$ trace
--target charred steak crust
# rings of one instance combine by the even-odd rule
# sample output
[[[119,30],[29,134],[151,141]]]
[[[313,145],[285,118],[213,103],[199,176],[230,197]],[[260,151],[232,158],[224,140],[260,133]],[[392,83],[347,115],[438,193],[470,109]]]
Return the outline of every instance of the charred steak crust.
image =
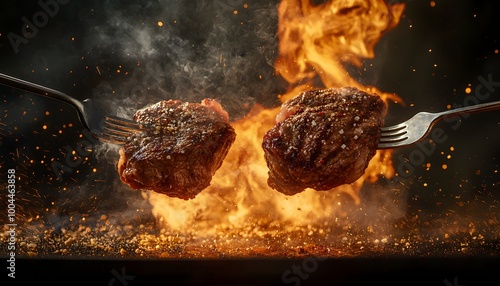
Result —
[[[135,113],[134,121],[145,123],[155,127],[140,133],[133,135],[120,151],[120,159],[118,163],[118,170],[121,180],[134,189],[150,190],[186,200],[193,198],[204,189],[209,186],[212,178],[221,165],[236,137],[235,131],[228,122],[228,115],[218,103],[211,99],[205,99],[200,103],[189,103],[176,100],[161,101],[139,110]]]
[[[317,190],[329,190],[343,184],[352,183],[362,176],[370,161],[376,153],[377,145],[380,135],[380,129],[383,125],[386,106],[379,96],[372,95],[352,87],[342,87],[302,92],[282,105],[280,113],[276,118],[278,123],[265,134],[262,145],[269,170],[268,175],[268,185],[274,189],[287,195],[291,195],[301,192],[308,187]]]

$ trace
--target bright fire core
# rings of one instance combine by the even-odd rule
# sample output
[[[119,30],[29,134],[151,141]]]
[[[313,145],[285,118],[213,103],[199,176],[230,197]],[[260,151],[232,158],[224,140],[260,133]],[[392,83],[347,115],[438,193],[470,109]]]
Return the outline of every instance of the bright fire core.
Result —
[[[364,175],[355,183],[338,187],[329,191],[317,191],[310,189],[293,196],[286,196],[270,188],[267,184],[268,170],[261,145],[264,133],[275,124],[275,118],[281,108],[265,109],[257,106],[246,117],[231,123],[236,130],[237,137],[224,162],[213,178],[210,186],[193,199],[188,201],[168,197],[162,194],[151,192],[143,193],[153,207],[153,212],[160,222],[163,228],[178,232],[186,230],[204,237],[215,235],[222,228],[243,228],[259,225],[267,225],[277,222],[288,227],[317,225],[329,221],[334,221],[343,216],[342,203],[348,200],[355,203],[359,202],[358,193],[365,182],[374,183],[381,174],[390,178],[393,174],[391,151],[379,150],[368,166]],[[405,4],[390,5],[381,0],[362,0],[330,1],[314,6],[310,0],[282,0],[278,7],[279,23],[279,55],[275,62],[275,72],[289,82],[289,90],[286,94],[278,95],[283,102],[301,91],[318,88],[353,86],[371,93],[376,93],[384,100],[397,99],[397,95],[381,92],[375,87],[363,86],[350,76],[343,65],[348,64],[360,67],[363,59],[373,57],[375,45],[383,34],[396,26],[401,18]]]

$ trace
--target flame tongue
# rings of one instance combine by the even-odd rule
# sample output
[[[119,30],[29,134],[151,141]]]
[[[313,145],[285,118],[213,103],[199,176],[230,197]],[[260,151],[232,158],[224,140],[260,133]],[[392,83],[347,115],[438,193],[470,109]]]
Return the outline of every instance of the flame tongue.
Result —
[[[355,202],[359,202],[358,193],[365,180],[375,182],[381,173],[389,177],[394,174],[390,151],[378,151],[361,178],[352,184],[341,186],[330,191],[320,192],[309,189],[294,196],[287,196],[273,190],[267,185],[268,171],[261,145],[264,133],[274,125],[281,108],[266,109],[256,106],[246,117],[232,123],[237,137],[224,162],[213,178],[210,186],[190,201],[183,201],[152,192],[145,194],[152,205],[154,214],[167,228],[178,232],[195,233],[200,237],[217,236],[217,229],[226,227],[243,229],[277,221],[283,226],[309,226],[326,219],[331,221],[336,219],[342,212],[340,206],[345,194]],[[276,61],[276,71],[291,84],[290,91],[280,97],[283,101],[296,95],[298,92],[314,88],[313,79],[319,77],[326,87],[354,86],[372,93],[377,93],[385,100],[396,95],[383,93],[372,87],[363,87],[350,76],[342,65],[345,61],[359,66],[362,58],[373,58],[373,49],[382,34],[397,24],[404,8],[403,4],[388,5],[380,0],[358,1],[331,1],[315,6],[308,0],[283,0],[279,6],[279,42],[280,53]]]
[[[362,58],[373,58],[375,46],[382,34],[397,25],[404,9],[404,4],[397,4],[390,6],[381,0],[354,0],[332,1],[316,6],[311,5],[310,0],[285,0],[280,3],[279,10],[279,44],[280,54],[275,63],[276,69],[286,80],[292,84],[319,76],[326,87],[352,86],[362,88],[348,73],[342,65],[345,61],[360,67]]]

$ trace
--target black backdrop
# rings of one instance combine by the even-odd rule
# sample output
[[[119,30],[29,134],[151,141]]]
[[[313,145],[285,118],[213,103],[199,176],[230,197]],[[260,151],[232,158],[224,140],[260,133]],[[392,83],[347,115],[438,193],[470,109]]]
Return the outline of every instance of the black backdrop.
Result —
[[[276,2],[256,1],[243,9],[241,1],[124,1],[45,1],[58,4],[45,9],[35,1],[3,1],[0,5],[0,72],[60,90],[79,99],[92,98],[111,110],[129,116],[134,108],[164,98],[198,100],[208,95],[219,99],[235,118],[242,117],[255,102],[269,107],[280,103],[275,96],[286,89],[285,81],[273,74],[273,60],[277,53],[277,39],[275,33],[277,26]],[[387,124],[396,123],[420,111],[438,111],[446,109],[448,105],[467,105],[475,101],[475,89],[489,79],[491,92],[486,101],[500,100],[500,59],[500,34],[497,27],[494,1],[437,1],[433,6],[430,1],[404,1],[406,8],[400,24],[381,39],[377,46],[375,58],[364,61],[362,68],[350,67],[358,81],[400,95],[405,104],[391,104],[387,118]],[[145,220],[150,220],[145,204],[138,193],[117,188],[118,180],[115,169],[116,150],[98,148],[81,164],[62,174],[59,181],[52,162],[65,162],[69,152],[78,146],[82,129],[75,112],[64,104],[0,86],[0,151],[1,177],[2,190],[7,169],[14,167],[22,179],[18,184],[19,215],[26,216],[48,209],[63,214],[125,208],[132,204],[145,209]],[[443,220],[453,212],[481,222],[483,216],[498,220],[499,183],[499,122],[498,111],[465,117],[457,129],[452,123],[442,122],[437,125],[447,136],[447,141],[435,145],[431,155],[425,155],[425,166],[417,165],[410,176],[397,181],[407,192],[408,218],[418,214],[423,221]],[[417,159],[419,147],[411,146],[395,151],[395,165]],[[26,20],[36,25],[27,38],[22,34]],[[363,199],[369,202],[371,193],[363,192]]]
[[[240,1],[221,1],[192,2],[182,1],[150,1],[138,4],[133,1],[46,1],[44,6],[34,2],[9,1],[2,3],[2,16],[0,20],[0,72],[57,89],[79,99],[91,98],[112,112],[130,116],[134,109],[160,99],[173,98],[196,101],[206,96],[218,98],[230,112],[233,119],[243,116],[254,103],[271,106],[279,104],[276,96],[286,90],[286,83],[278,76],[273,75],[273,60],[277,53],[277,24],[276,3],[258,1],[244,8]],[[386,124],[396,123],[419,111],[438,111],[446,109],[448,105],[470,105],[482,78],[493,82],[491,95],[481,102],[498,100],[500,96],[494,83],[500,81],[499,46],[493,5],[488,1],[464,1],[444,2],[408,1],[400,24],[382,38],[376,48],[375,58],[365,60],[361,68],[351,68],[353,76],[362,83],[375,86],[383,91],[396,93],[404,100],[404,104],[391,104]],[[32,203],[22,206],[26,212],[37,212],[37,206],[43,209],[54,200],[64,205],[63,209],[108,207],[106,198],[114,195],[116,150],[96,150],[96,156],[89,156],[85,163],[57,175],[55,162],[64,163],[78,146],[82,129],[75,112],[65,104],[41,98],[2,86],[1,151],[2,173],[13,166],[25,177],[20,192]],[[411,177],[399,181],[408,186],[415,210],[437,203],[455,205],[454,197],[471,198],[478,195],[488,200],[498,198],[498,117],[496,111],[463,119],[458,129],[451,123],[440,123],[447,137],[446,142],[436,145],[431,155],[426,155],[424,164],[431,163],[431,169],[417,165]],[[418,162],[418,147],[412,146],[395,151],[395,166],[401,165],[402,160]],[[90,183],[78,193],[67,191]],[[118,198],[137,195],[118,191]],[[31,29],[25,27],[29,22],[35,28]],[[470,85],[471,93],[465,91]]]

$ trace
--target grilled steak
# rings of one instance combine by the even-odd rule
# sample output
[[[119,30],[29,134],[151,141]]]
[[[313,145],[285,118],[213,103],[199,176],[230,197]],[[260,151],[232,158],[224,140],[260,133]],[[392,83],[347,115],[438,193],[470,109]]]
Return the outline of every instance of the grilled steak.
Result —
[[[303,92],[283,104],[276,120],[276,125],[265,134],[262,145],[269,170],[268,175],[268,185],[273,188],[287,195],[291,195],[301,192],[308,187],[317,190],[329,190],[343,184],[352,183],[362,176],[369,162],[375,154],[386,109],[384,102],[376,95],[372,95],[352,87],[344,87],[309,91]]]
[[[118,170],[121,180],[134,189],[150,190],[186,200],[193,198],[210,184],[212,177],[222,163],[236,137],[234,130],[228,122],[228,115],[218,102],[211,99],[205,99],[200,103],[189,103],[176,100],[160,101],[137,111],[134,116],[134,120],[155,127],[140,133],[134,134],[120,151],[120,158],[118,164]]]

